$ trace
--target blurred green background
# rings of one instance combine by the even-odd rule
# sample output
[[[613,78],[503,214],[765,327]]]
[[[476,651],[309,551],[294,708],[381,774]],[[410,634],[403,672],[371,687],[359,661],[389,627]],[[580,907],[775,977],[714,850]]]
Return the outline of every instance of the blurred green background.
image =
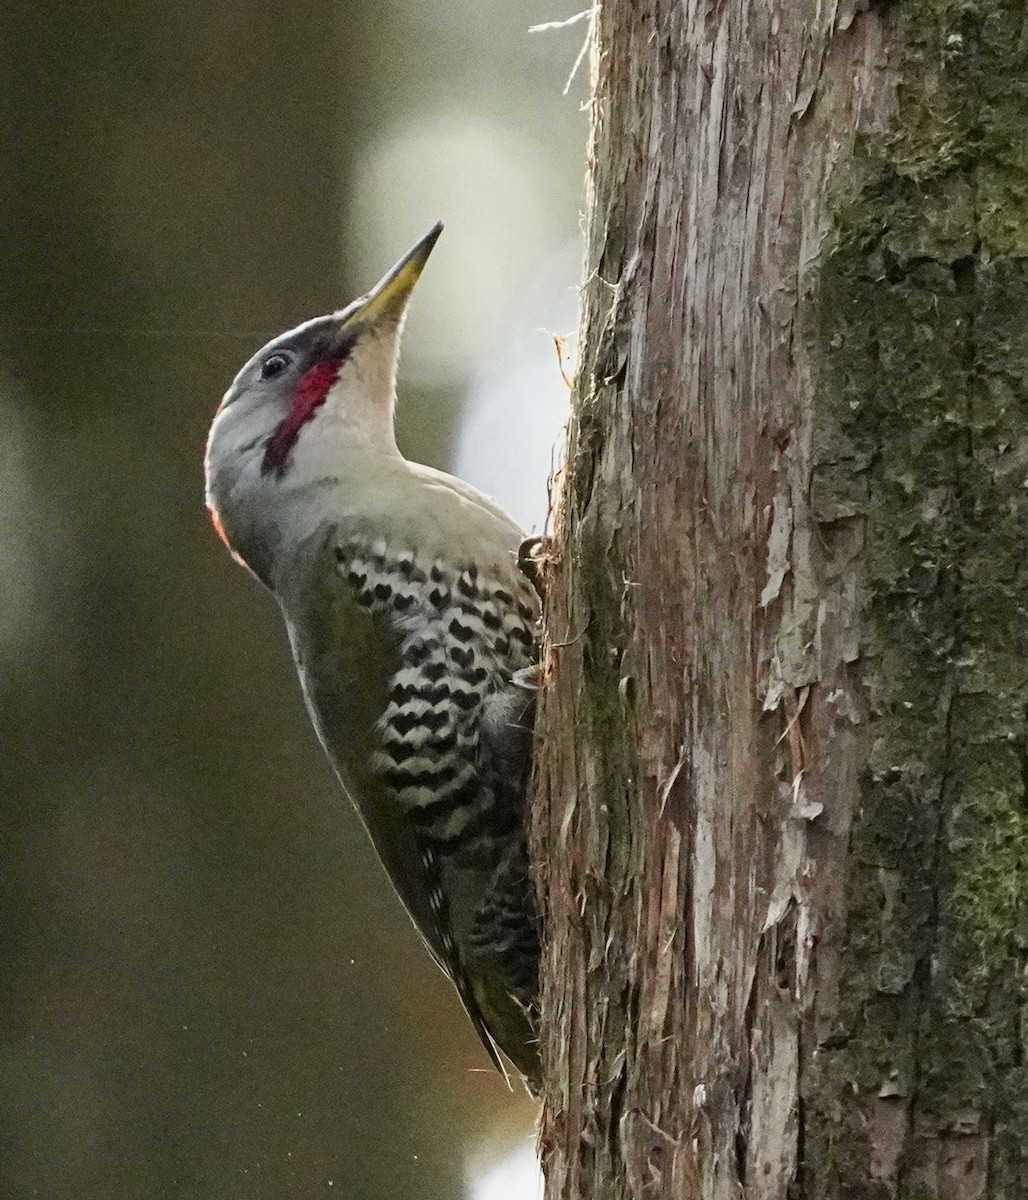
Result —
[[[201,459],[208,422],[234,371],[266,337],[361,293],[439,216],[448,226],[415,298],[401,375],[400,442],[413,457],[457,469],[507,502],[526,524],[543,516],[550,448],[566,399],[545,329],[573,330],[585,133],[583,77],[561,95],[586,26],[528,34],[529,25],[569,17],[579,6],[538,2],[337,0],[60,4],[7,0],[0,11],[0,732],[2,960],[0,1198],[319,1197],[511,1200],[536,1194],[530,1170],[495,1164],[530,1139],[534,1109],[493,1074],[446,982],[427,960],[309,730],[276,610],[217,543],[203,509]]]

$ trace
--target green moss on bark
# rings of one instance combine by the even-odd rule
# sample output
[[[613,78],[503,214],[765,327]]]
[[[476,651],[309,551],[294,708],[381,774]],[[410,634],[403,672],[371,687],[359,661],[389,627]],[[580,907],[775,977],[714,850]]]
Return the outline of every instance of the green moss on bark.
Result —
[[[1028,694],[1028,108],[1028,30],[1023,4],[924,0],[890,9],[903,49],[898,122],[890,133],[866,140],[839,196],[820,281],[817,344],[821,369],[813,496],[819,521],[861,521],[865,534],[862,672],[870,707],[863,806],[855,826],[843,1008],[807,1091],[817,1116],[807,1150],[809,1177],[824,1185],[812,1194],[1023,1197],[1028,1181],[1028,1074],[1024,1065],[1028,903],[1028,802],[1025,795]],[[902,1149],[893,1162],[871,1154],[875,1116],[885,1102],[903,1105]],[[956,1190],[946,1165],[963,1155],[967,1165],[970,1192]],[[839,1151],[842,1123],[868,1154]]]

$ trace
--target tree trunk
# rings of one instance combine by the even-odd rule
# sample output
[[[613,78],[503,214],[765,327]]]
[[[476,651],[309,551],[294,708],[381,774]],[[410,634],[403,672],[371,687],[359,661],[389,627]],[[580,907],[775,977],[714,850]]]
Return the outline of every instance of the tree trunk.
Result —
[[[1026,801],[1028,442],[1028,23],[1021,2],[913,0],[903,4],[810,0],[604,0],[596,14],[590,221],[581,364],[551,571],[533,839],[547,924],[543,1040],[548,1069],[541,1140],[549,1197],[932,1197],[955,1200],[1028,1196],[1028,807]]]

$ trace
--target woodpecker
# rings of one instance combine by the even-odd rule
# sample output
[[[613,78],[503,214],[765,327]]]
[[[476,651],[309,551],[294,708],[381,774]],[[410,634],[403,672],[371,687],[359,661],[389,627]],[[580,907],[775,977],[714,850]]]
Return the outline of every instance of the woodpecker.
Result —
[[[524,810],[531,755],[539,597],[518,556],[524,533],[493,501],[461,480],[405,459],[394,438],[395,388],[399,346],[408,300],[443,227],[439,222],[368,293],[341,310],[306,322],[266,344],[240,370],[217,409],[206,448],[206,496],[215,527],[235,558],[274,594],[281,608],[310,718],[337,775],[363,821],[391,882],[436,961],[452,981],[493,1062],[503,1071],[500,1050],[536,1091],[540,1080],[537,1042],[539,926],[528,870]]]

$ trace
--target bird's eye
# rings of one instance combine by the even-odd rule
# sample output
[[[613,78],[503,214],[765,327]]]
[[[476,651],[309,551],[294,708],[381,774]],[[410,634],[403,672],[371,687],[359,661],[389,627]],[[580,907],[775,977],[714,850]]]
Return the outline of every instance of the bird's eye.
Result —
[[[278,376],[288,367],[290,360],[288,356],[282,353],[276,353],[271,355],[263,361],[261,368],[261,375],[263,379],[272,379]]]

